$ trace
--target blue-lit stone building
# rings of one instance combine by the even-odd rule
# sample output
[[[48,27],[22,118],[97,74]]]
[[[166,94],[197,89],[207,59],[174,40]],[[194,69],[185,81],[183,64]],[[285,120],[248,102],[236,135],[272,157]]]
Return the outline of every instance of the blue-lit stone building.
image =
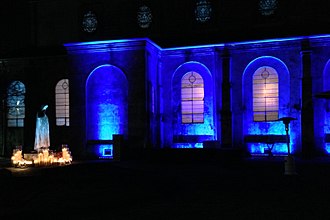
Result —
[[[75,88],[71,95],[80,99],[80,103],[78,123],[83,123],[78,127],[86,127],[86,142],[90,139],[111,139],[111,134],[122,134],[129,139],[144,141],[139,144],[144,147],[161,148],[204,148],[211,144],[214,148],[228,148],[242,147],[252,154],[263,154],[272,146],[274,153],[285,155],[287,151],[285,124],[277,119],[285,117],[294,117],[289,126],[291,153],[301,154],[305,151],[312,151],[326,155],[327,151],[326,137],[327,131],[327,100],[314,97],[314,95],[326,90],[327,66],[326,53],[330,37],[326,35],[276,39],[259,41],[227,43],[198,46],[170,48],[162,48],[148,38],[133,39],[116,41],[104,41],[66,44],[72,71],[71,88]],[[254,117],[254,97],[253,93],[254,79],[260,68],[268,68],[277,73],[278,99],[275,119],[257,121]],[[185,75],[192,72],[198,73],[203,80],[203,121],[196,123],[183,123],[182,81]],[[115,94],[111,99],[117,109],[112,109],[111,104],[105,109],[95,109],[89,101],[91,94],[102,99],[105,92]],[[102,130],[104,126],[101,118],[97,123],[91,115],[104,115],[103,111],[114,112],[112,116],[105,116],[104,121],[108,117],[117,118],[105,131],[109,136],[103,136]],[[98,86],[88,86],[94,74],[99,74]],[[136,117],[137,109],[145,109],[145,117]],[[111,81],[112,87],[102,87],[106,80]],[[137,82],[144,87],[133,87]],[[102,78],[108,75],[109,79]],[[115,84],[120,84],[119,89]]]
[[[35,125],[35,113],[41,103],[48,103],[52,146],[55,150],[63,143],[69,144],[74,156],[106,157],[112,154],[113,135],[123,136],[126,150],[177,148],[227,149],[240,150],[252,155],[287,155],[288,151],[298,156],[327,156],[330,151],[329,106],[328,97],[320,95],[329,90],[330,64],[330,35],[314,26],[309,20],[307,6],[302,4],[300,13],[293,14],[271,1],[260,3],[267,10],[241,11],[240,17],[232,17],[222,11],[220,3],[201,1],[194,4],[186,2],[176,3],[170,1],[157,4],[152,1],[142,4],[137,1],[129,5],[124,13],[124,6],[117,1],[112,2],[122,14],[122,19],[116,20],[108,10],[109,2],[97,3],[78,1],[68,3],[54,1],[52,10],[45,1],[24,2],[30,11],[22,15],[29,18],[30,29],[23,32],[30,39],[16,46],[16,50],[2,46],[6,52],[1,55],[2,126],[1,131],[2,155],[8,155],[16,145],[23,145],[26,151],[32,150]],[[55,12],[66,5],[63,15],[69,21],[57,24],[55,19],[45,15],[47,11]],[[185,20],[181,21],[179,15],[164,17],[163,13],[170,8],[174,10],[186,9]],[[306,25],[298,25],[297,17],[305,19]],[[283,118],[292,118],[286,128]],[[83,28],[79,29],[76,24],[82,19]],[[235,6],[224,3],[229,10]],[[51,24],[57,31],[49,28],[46,24]],[[106,20],[108,14],[114,23]],[[69,9],[75,9],[75,13],[71,14]],[[287,3],[288,8],[295,6]],[[191,15],[191,7],[195,13]]]

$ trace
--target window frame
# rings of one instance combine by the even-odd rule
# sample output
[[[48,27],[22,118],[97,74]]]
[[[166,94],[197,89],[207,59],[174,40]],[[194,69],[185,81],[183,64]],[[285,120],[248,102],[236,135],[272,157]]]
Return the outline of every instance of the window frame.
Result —
[[[56,126],[70,126],[70,106],[69,99],[70,101],[69,94],[69,80],[67,79],[62,79],[57,82],[57,83],[55,87],[55,112],[56,122]],[[63,86],[66,85],[66,87]]]
[[[267,122],[274,121],[278,120],[279,116],[279,79],[278,74],[274,68],[267,66],[262,66],[257,69],[254,73],[252,77],[252,95],[253,103],[252,101],[253,109],[253,122]],[[255,109],[258,108],[258,110]]]
[[[24,127],[25,111],[25,100],[26,88],[24,83],[20,81],[16,80],[11,82],[7,88],[7,101],[6,99],[7,116],[6,121],[7,119],[7,127]]]
[[[182,76],[181,81],[181,96],[180,100],[181,106],[181,124],[204,124],[204,108],[205,104],[204,99],[205,94],[204,87],[204,80],[202,76],[198,73],[194,71],[190,71]]]

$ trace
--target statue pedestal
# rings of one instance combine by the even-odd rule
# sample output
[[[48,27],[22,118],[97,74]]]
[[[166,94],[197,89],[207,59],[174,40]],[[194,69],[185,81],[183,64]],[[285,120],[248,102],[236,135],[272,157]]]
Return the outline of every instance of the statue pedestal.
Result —
[[[289,155],[285,157],[285,170],[284,174],[287,175],[297,175],[295,167],[295,163],[294,158],[292,155]]]

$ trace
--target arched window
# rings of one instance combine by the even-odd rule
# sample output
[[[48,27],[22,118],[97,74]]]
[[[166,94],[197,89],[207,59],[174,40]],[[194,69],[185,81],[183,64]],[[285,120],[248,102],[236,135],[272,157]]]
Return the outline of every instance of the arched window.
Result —
[[[68,79],[61,79],[57,84],[55,90],[56,110],[56,125],[59,126],[69,126],[70,123],[69,118],[69,83]]]
[[[193,72],[188,72],[182,77],[181,82],[181,108],[182,122],[183,124],[200,123],[204,123],[204,84],[203,79],[199,73]]]
[[[253,120],[257,122],[262,122],[273,121],[278,119],[279,111],[279,84],[278,75],[275,69],[268,66],[264,66],[257,69],[257,70],[253,75]]]
[[[18,81],[13,81],[9,86],[7,89],[7,123],[8,127],[24,127],[25,109],[25,92],[26,94],[25,86],[22,82]]]

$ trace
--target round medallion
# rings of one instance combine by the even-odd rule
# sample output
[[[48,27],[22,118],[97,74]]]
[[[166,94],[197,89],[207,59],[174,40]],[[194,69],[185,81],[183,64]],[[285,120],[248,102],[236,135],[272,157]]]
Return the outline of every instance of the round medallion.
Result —
[[[69,86],[67,81],[66,81],[64,81],[62,85],[62,87],[65,91]]]
[[[192,74],[189,78],[189,82],[193,84],[196,80],[196,77],[193,75]]]
[[[210,20],[211,18],[212,8],[210,2],[206,0],[201,0],[196,3],[195,14],[195,16],[196,20],[202,23],[204,23]]]
[[[259,3],[259,10],[262,15],[267,16],[274,14],[278,4],[277,0],[260,0]]]
[[[89,11],[84,15],[82,23],[83,29],[86,32],[91,33],[96,31],[98,22],[97,19],[96,15],[91,11]]]
[[[140,7],[139,8],[137,14],[137,19],[138,25],[142,28],[148,28],[150,25],[152,21],[152,17],[151,10],[148,6],[144,5]]]
[[[269,76],[270,75],[266,68],[265,68],[263,72],[262,71],[261,76],[263,79],[267,79]]]

